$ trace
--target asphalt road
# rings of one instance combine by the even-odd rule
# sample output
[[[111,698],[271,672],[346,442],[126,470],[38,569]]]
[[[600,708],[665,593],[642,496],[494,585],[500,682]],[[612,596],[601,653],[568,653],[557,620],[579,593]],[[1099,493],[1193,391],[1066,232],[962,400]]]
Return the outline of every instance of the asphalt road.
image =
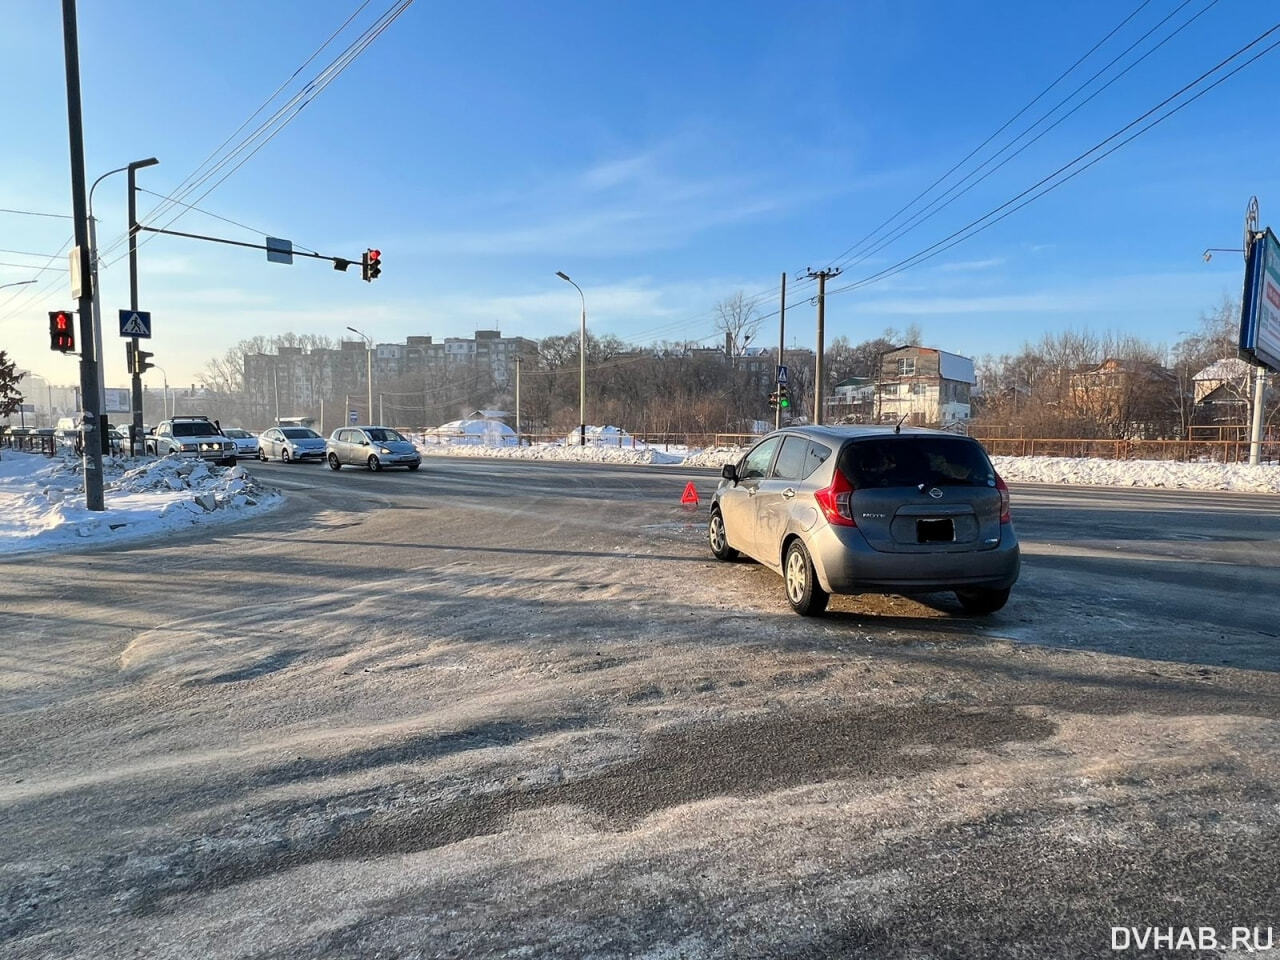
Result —
[[[0,683],[0,955],[19,957],[1079,957],[1112,955],[1112,927],[1280,927],[1280,633],[1273,610],[1280,588],[1280,497],[1024,486],[1012,490],[1025,567],[1008,608],[989,618],[967,618],[950,596],[835,598],[828,617],[810,622],[788,612],[778,576],[752,563],[716,564],[702,542],[704,511],[681,508],[680,492],[692,478],[705,499],[715,484],[710,471],[433,458],[416,474],[268,464],[249,468],[291,494],[283,509],[238,527],[210,528],[125,549],[2,560]]]

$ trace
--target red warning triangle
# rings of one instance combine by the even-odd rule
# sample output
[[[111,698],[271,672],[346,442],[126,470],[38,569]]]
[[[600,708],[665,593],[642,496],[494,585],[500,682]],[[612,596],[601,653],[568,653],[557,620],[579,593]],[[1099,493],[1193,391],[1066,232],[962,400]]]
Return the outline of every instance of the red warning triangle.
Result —
[[[699,497],[694,483],[691,480],[685,487],[681,500],[681,504],[699,504]]]

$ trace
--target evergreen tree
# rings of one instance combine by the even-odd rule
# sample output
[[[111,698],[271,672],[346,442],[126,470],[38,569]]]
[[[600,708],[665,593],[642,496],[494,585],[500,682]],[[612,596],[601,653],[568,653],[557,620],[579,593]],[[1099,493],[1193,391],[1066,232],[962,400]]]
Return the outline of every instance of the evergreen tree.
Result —
[[[23,398],[22,394],[18,390],[18,384],[20,377],[16,370],[14,361],[10,359],[5,351],[0,350],[0,416],[9,416],[19,411]]]

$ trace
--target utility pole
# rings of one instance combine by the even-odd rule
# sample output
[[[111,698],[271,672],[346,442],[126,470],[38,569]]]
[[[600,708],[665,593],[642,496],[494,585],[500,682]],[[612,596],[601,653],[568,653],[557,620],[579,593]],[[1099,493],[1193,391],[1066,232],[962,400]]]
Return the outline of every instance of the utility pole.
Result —
[[[130,309],[135,312],[139,309],[138,292],[137,237],[138,230],[136,204],[136,169],[153,165],[157,162],[155,158],[129,164],[127,169],[128,217],[128,251],[130,282]],[[144,422],[142,372],[135,369],[131,382],[131,397],[133,432],[135,442],[145,444],[143,438]],[[135,357],[139,347],[139,337],[131,338],[131,349]]]
[[[78,302],[81,330],[80,388],[83,398],[82,447],[86,508],[91,511],[105,510],[100,418],[102,400],[98,393],[98,358],[94,349],[93,296],[86,192],[76,9],[75,0],[63,0],[62,6],[75,246],[81,280]]]
[[[379,423],[385,425],[386,421],[384,403],[384,395],[380,392],[378,396],[379,400]]]
[[[817,324],[813,423],[819,426],[822,422],[823,404],[824,400],[823,393],[824,326],[825,318],[825,286],[827,279],[837,276],[842,272],[840,268],[830,268],[819,271],[806,270],[809,279],[817,278],[819,282],[819,291],[817,299]]]
[[[777,364],[779,368],[784,365],[785,329],[786,285],[787,277],[784,271],[781,276],[781,290],[779,315],[780,319],[779,332],[779,347]],[[782,414],[780,404],[775,410],[775,429],[780,429]]]
[[[1249,461],[1250,465],[1258,465],[1261,461],[1261,443],[1263,431],[1264,409],[1267,386],[1267,372],[1265,367],[1260,365],[1255,368],[1255,378],[1252,417]]]

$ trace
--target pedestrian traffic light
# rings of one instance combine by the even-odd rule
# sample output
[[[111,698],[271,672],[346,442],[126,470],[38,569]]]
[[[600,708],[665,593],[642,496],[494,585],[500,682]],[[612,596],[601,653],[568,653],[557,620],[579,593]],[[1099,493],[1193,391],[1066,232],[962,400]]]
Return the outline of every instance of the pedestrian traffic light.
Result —
[[[778,407],[785,410],[789,408],[791,404],[787,387],[780,386],[777,393],[777,403]]]
[[[779,394],[775,391],[769,395],[768,402],[770,409],[776,409],[779,404]]]
[[[49,311],[50,349],[64,353],[75,352],[75,341],[73,315],[70,311]]]
[[[140,345],[135,341],[129,343],[126,348],[127,358],[127,368],[129,373],[139,375],[155,366],[148,360],[155,354],[140,349]]]
[[[380,250],[370,248],[366,250],[362,257],[362,279],[369,283],[380,275],[381,268],[380,257]]]

